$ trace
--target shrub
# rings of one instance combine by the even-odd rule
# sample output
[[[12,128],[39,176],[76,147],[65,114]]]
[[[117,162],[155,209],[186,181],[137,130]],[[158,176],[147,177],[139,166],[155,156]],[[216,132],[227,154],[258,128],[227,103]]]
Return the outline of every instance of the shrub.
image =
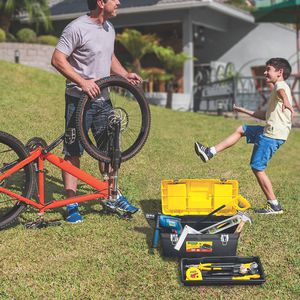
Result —
[[[42,35],[38,37],[37,40],[39,43],[49,45],[56,46],[57,42],[58,42],[58,38],[56,36],[48,35]]]
[[[17,32],[17,37],[20,42],[29,43],[37,42],[36,41],[36,33],[31,29],[27,28],[23,28]]]
[[[17,42],[17,40],[15,36],[13,34],[9,33],[8,33],[6,37],[6,41],[9,42]]]
[[[0,42],[5,42],[6,40],[6,35],[5,31],[0,28]]]

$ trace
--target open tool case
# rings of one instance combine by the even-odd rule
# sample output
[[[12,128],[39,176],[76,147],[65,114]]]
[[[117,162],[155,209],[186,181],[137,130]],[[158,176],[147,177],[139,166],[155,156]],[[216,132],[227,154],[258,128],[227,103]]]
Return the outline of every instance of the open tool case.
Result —
[[[206,285],[258,285],[265,282],[265,274],[259,257],[245,257],[229,256],[227,257],[208,257],[188,259],[189,258],[183,258],[180,263],[181,275],[181,281],[185,286]],[[238,274],[237,270],[241,268],[240,266],[250,266],[248,265],[254,266],[251,273],[249,270],[246,274]],[[217,266],[213,272],[209,270],[215,266]]]
[[[204,179],[181,179],[177,180],[164,180],[161,182],[162,204],[162,210],[163,214],[178,217],[181,221],[182,228],[187,225],[198,230],[200,230],[224,220],[250,207],[249,202],[238,193],[238,182],[234,180]],[[239,235],[234,233],[237,225],[215,234],[192,234],[187,236],[179,251],[174,249],[177,240],[175,235],[167,231],[160,230],[160,238],[163,255],[167,257],[183,257],[188,258],[210,256],[235,256],[236,254]]]
[[[238,182],[234,180],[204,179],[182,179],[178,180],[165,180],[161,181],[162,204],[161,226],[159,232],[162,254],[167,257],[180,257],[181,282],[186,286],[201,285],[251,285],[262,284],[265,280],[264,271],[259,257],[240,257],[236,256],[239,237],[239,233],[235,233],[241,222],[241,216],[245,217],[244,211],[250,207],[249,202],[238,193]]]

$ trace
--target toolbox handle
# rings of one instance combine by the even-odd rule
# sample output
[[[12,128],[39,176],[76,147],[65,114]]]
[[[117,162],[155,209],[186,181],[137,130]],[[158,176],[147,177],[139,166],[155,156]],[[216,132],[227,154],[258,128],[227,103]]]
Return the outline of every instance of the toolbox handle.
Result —
[[[251,205],[242,195],[238,195],[236,203],[234,203],[234,206],[236,210],[240,211],[244,211],[250,208],[251,206]]]

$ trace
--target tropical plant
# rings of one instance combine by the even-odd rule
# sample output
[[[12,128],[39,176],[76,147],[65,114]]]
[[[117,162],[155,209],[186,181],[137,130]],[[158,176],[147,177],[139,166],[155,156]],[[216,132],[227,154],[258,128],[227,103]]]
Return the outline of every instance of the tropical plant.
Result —
[[[228,0],[224,2],[244,10],[253,11],[255,7],[255,4],[253,0]]]
[[[137,73],[140,73],[141,69],[141,59],[145,54],[153,52],[154,45],[157,45],[159,41],[156,35],[152,34],[146,34],[144,35],[140,32],[136,30],[132,29],[125,29],[122,33],[118,34],[116,38],[118,42],[120,42],[133,58],[132,70]]]
[[[161,86],[167,81],[173,78],[172,77],[169,73],[168,75],[164,69],[161,68],[152,67],[148,68],[142,68],[140,74],[144,80],[148,81],[148,88],[147,86],[148,92],[152,93],[153,92],[155,83],[159,82],[160,86]]]
[[[12,34],[10,33],[6,33],[6,42],[11,42],[12,43],[17,42],[17,41],[16,37]]]
[[[28,28],[24,28],[20,30],[16,34],[18,41],[25,43],[32,43],[36,42],[37,38],[36,34],[32,29]]]
[[[4,30],[0,29],[0,42],[5,42],[6,40],[6,34]]]
[[[175,52],[171,47],[164,47],[159,45],[155,45],[154,48],[154,52],[162,64],[164,69],[170,74],[171,78],[167,85],[167,99],[166,108],[171,108],[172,106],[172,98],[174,83],[174,79],[176,79],[182,71],[183,66],[184,62],[190,59],[195,59],[191,57],[190,57],[185,53],[184,52],[176,53]]]
[[[56,43],[57,45],[59,39],[55,36],[51,35],[40,35],[42,36],[38,36],[37,41],[39,43],[49,45],[56,46]]]
[[[170,47],[164,47],[159,45],[155,45],[154,48],[154,52],[162,64],[166,71],[173,75],[173,78],[181,71],[184,63],[186,61],[193,58],[188,56],[187,54],[183,52],[177,53]]]
[[[51,23],[49,16],[50,16],[50,12],[47,0],[0,0],[0,27],[8,34],[13,19],[16,17],[24,16],[22,15],[27,14],[30,22],[34,22],[36,26],[36,31],[38,31],[41,23],[47,32],[52,28]]]

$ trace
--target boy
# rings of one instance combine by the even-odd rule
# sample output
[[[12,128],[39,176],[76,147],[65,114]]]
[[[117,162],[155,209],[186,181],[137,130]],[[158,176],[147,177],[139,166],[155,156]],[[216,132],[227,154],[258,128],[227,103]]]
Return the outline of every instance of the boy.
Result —
[[[293,113],[291,92],[289,87],[285,81],[291,73],[291,67],[287,60],[280,58],[272,58],[266,62],[266,69],[264,73],[265,77],[267,83],[273,86],[266,112],[260,111],[250,111],[241,107],[233,106],[234,110],[262,120],[266,120],[266,126],[262,126],[244,125],[237,128],[236,131],[214,147],[207,148],[197,142],[195,144],[195,150],[198,155],[205,163],[218,153],[232,146],[239,141],[241,137],[245,136],[247,143],[253,143],[254,145],[250,163],[253,172],[261,188],[267,199],[267,204],[265,208],[255,210],[260,214],[282,214],[283,210],[276,197],[273,191],[272,183],[265,173],[268,162],[273,155],[286,140],[291,129]]]

